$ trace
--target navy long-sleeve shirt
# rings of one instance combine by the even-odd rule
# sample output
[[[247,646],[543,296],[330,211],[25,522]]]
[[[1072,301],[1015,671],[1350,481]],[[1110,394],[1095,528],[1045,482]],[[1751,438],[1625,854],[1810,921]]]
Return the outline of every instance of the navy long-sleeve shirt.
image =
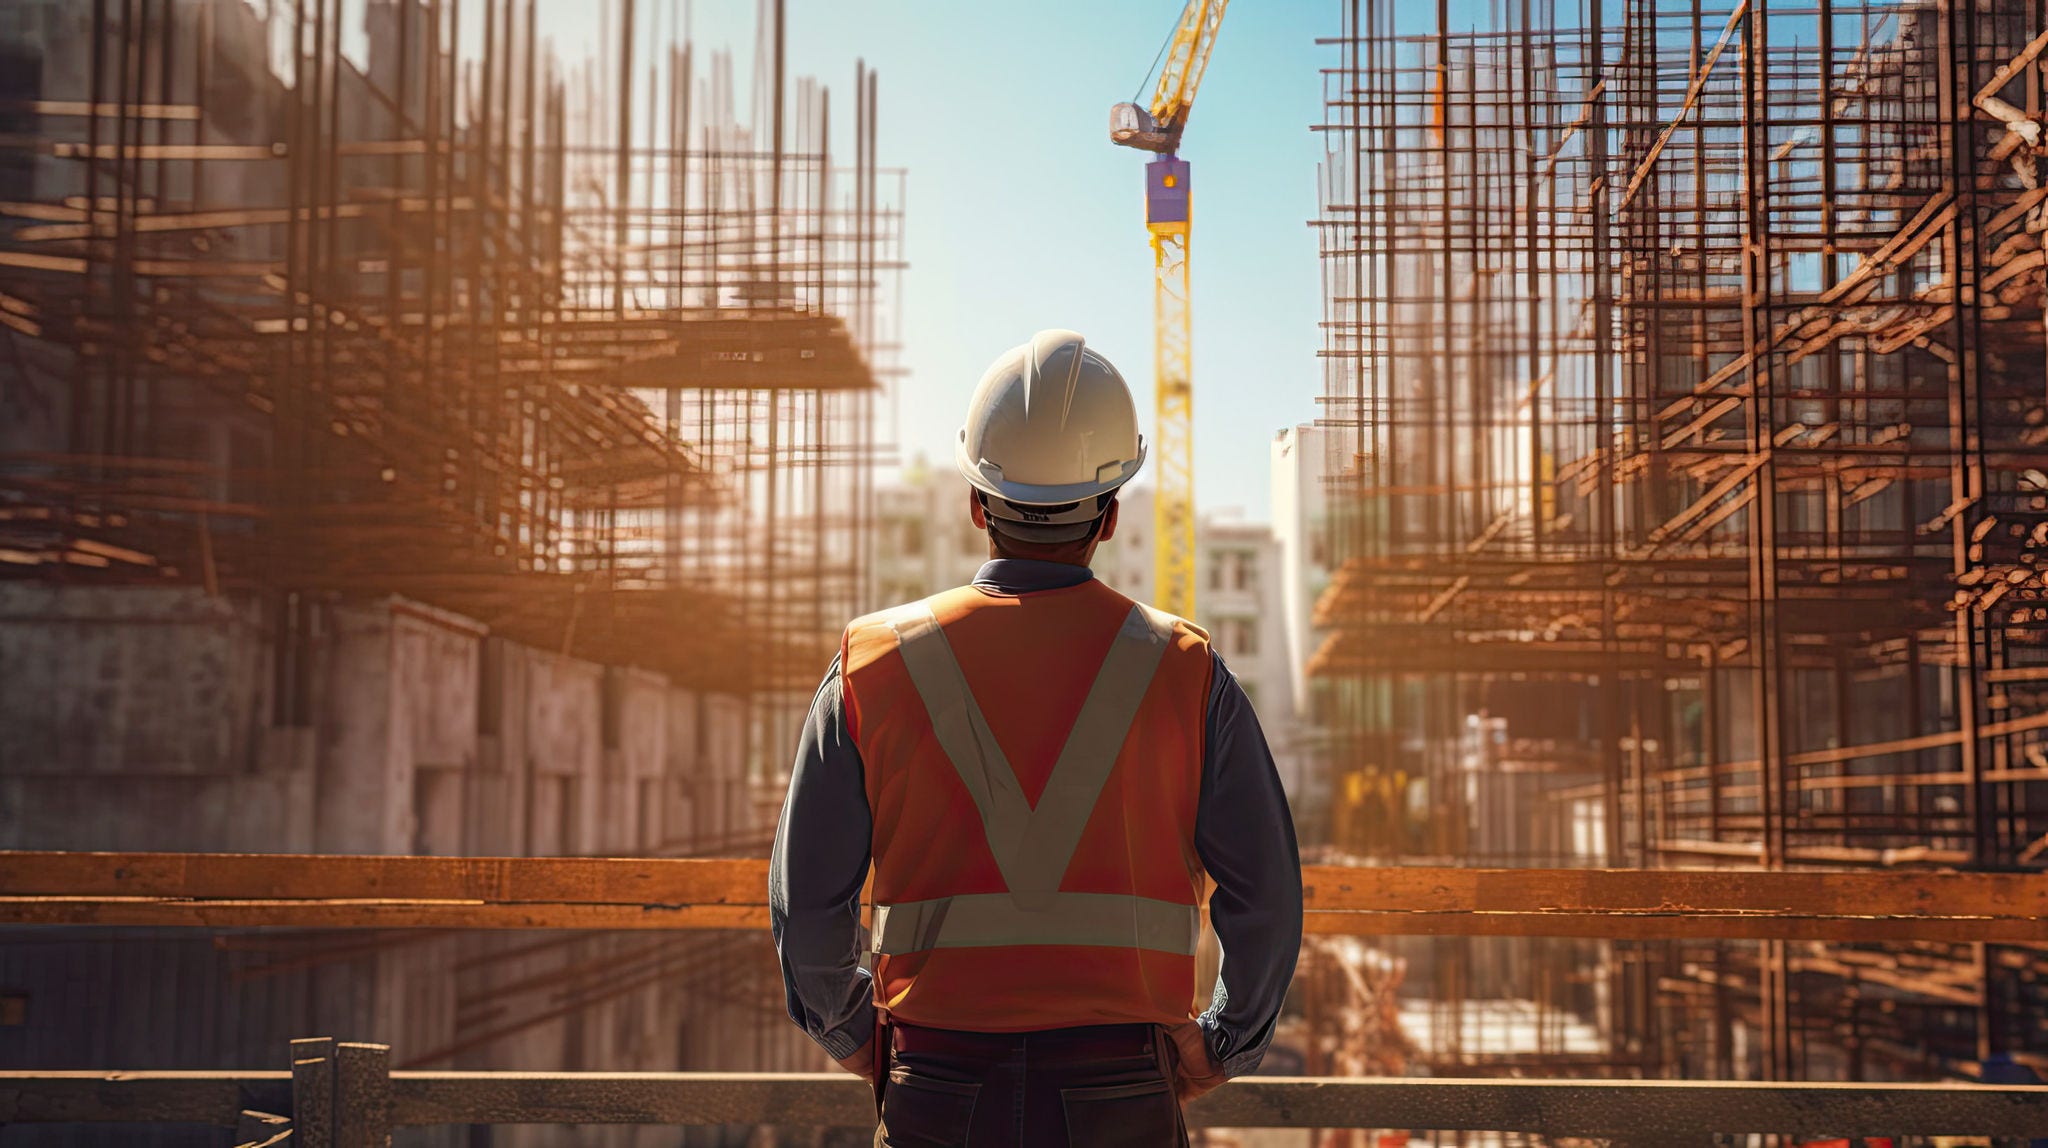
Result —
[[[1211,920],[1224,954],[1212,1005],[1199,1017],[1212,1055],[1230,1077],[1253,1071],[1267,1047],[1298,956],[1302,921],[1302,893],[1297,849],[1290,812],[1265,738],[1246,694],[1220,658],[1215,656],[1206,713],[1203,770],[1197,810],[1195,848],[1216,887],[1210,899]],[[772,854],[769,889],[772,926],[783,970],[789,1015],[832,1056],[842,1059],[855,1054],[874,1032],[871,976],[861,965],[860,895],[869,869],[872,824],[860,754],[849,733],[842,698],[839,663],[836,658],[814,697],[800,741]],[[1069,587],[1093,577],[1085,566],[1000,558],[982,566],[974,585],[1010,595]]]

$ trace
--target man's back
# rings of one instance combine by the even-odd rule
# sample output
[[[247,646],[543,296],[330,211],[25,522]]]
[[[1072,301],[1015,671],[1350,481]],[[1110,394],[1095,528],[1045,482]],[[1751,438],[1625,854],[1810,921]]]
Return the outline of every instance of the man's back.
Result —
[[[875,1085],[883,1143],[1005,1148],[1187,1143],[1181,1103],[1256,1067],[1273,1031],[1300,945],[1301,889],[1291,817],[1251,702],[1197,627],[1126,599],[1093,579],[1087,563],[1118,525],[1117,493],[1145,461],[1134,402],[1119,372],[1075,332],[1049,329],[996,359],[977,386],[954,450],[971,521],[988,532],[991,558],[970,586],[855,621],[814,700],[801,736],[770,867],[770,907],[791,1016],[843,1067]],[[1225,954],[1213,1000],[1194,1018],[1195,957],[1204,874],[1213,880],[1209,916]],[[871,935],[862,943],[862,891],[873,865]]]
[[[1149,610],[1091,578],[1070,586],[1019,594],[973,585],[859,620],[849,627],[841,662],[850,733],[861,754],[872,824],[878,994],[900,1020],[951,1029],[1015,1031],[1118,1022],[1173,1024],[1187,1019],[1203,872],[1194,844],[1206,703],[1212,666],[1205,633],[1185,622]]]

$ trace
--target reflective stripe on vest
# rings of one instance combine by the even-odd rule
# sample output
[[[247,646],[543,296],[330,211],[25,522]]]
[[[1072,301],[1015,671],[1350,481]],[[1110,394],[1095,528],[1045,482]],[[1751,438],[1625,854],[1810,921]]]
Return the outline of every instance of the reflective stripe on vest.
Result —
[[[919,602],[886,615],[913,685],[924,704],[936,741],[975,803],[1007,893],[963,895],[875,908],[872,948],[877,954],[896,955],[933,949],[1055,944],[1136,948],[1192,955],[1199,926],[1199,907],[1122,894],[1060,892],[1058,888],[1172,636],[1173,619],[1141,604],[1133,606],[1110,647],[1034,809],[997,743],[931,607]]]
[[[1079,945],[1132,947],[1182,955],[1195,954],[1200,924],[1198,910],[1192,906],[1127,894],[1056,893],[1043,909],[1024,909],[1007,893],[962,895],[876,907],[873,951],[888,956],[938,949],[1026,945]]]

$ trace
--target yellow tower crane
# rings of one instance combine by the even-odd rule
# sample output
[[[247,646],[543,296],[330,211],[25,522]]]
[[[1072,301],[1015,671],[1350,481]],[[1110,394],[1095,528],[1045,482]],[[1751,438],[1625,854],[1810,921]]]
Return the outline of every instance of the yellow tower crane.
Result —
[[[1193,488],[1190,291],[1189,287],[1190,165],[1175,154],[1229,0],[1187,0],[1166,48],[1149,108],[1133,103],[1117,103],[1111,113],[1111,142],[1159,154],[1145,168],[1146,220],[1155,262],[1155,498],[1155,606],[1192,620],[1197,582]]]

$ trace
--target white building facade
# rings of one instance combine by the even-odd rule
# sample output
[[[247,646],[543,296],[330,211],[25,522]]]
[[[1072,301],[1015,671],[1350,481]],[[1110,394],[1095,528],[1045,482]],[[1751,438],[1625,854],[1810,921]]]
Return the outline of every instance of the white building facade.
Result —
[[[1296,751],[1298,669],[1288,629],[1287,585],[1282,549],[1272,526],[1209,514],[1197,521],[1197,581],[1195,621],[1210,633],[1214,647],[1237,677],[1256,708],[1291,796],[1303,779],[1304,760]],[[1155,584],[1153,498],[1149,486],[1135,486],[1123,492],[1119,525],[1113,537],[1099,546],[1093,565],[1097,577],[1131,598],[1150,602]]]
[[[920,457],[908,467],[900,481],[876,487],[875,543],[870,573],[873,599],[867,606],[875,610],[912,601],[970,582],[982,563],[987,560],[987,535],[972,525],[967,500],[968,485],[951,468],[933,469]]]
[[[1331,471],[1328,456],[1331,444],[1327,435],[1312,423],[1279,430],[1271,444],[1270,475],[1272,527],[1279,556],[1280,602],[1293,711],[1286,727],[1287,753],[1297,771],[1297,786],[1289,789],[1298,809],[1328,810],[1330,779],[1321,734],[1334,711],[1328,700],[1330,685],[1308,677],[1307,666],[1326,635],[1313,624],[1314,606],[1331,581],[1329,525],[1326,477]]]

